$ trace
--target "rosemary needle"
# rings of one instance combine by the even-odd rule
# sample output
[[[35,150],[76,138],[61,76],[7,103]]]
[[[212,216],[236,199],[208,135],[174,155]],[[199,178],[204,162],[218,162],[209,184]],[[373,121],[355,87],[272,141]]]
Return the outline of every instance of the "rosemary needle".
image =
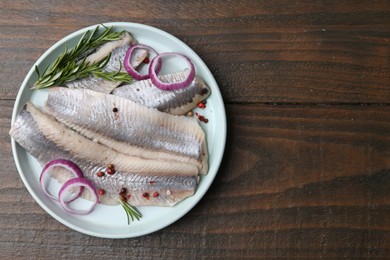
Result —
[[[124,210],[125,210],[128,222],[128,225],[130,225],[130,217],[132,222],[135,219],[140,220],[141,217],[142,219],[142,214],[140,213],[138,209],[132,206],[125,201],[122,201],[120,198],[119,201]]]
[[[50,87],[56,85],[60,85],[67,82],[86,77],[90,75],[94,75],[103,79],[112,81],[131,82],[132,78],[129,74],[121,71],[115,72],[108,72],[104,71],[104,67],[108,62],[111,56],[108,56],[96,63],[90,64],[86,60],[87,55],[89,54],[99,46],[107,42],[120,40],[123,32],[116,32],[112,31],[112,27],[108,28],[103,26],[105,28],[100,34],[98,31],[99,25],[92,32],[88,31],[83,34],[76,46],[68,50],[66,45],[65,49],[50,66],[46,67],[41,74],[37,66],[35,68],[36,72],[38,76],[38,80],[34,84],[32,89],[41,89]]]

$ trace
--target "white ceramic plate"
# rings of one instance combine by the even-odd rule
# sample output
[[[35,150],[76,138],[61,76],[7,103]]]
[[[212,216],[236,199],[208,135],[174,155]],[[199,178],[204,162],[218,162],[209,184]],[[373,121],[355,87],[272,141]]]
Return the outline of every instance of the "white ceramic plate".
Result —
[[[226,116],[223,101],[219,89],[213,76],[205,64],[195,52],[180,40],[161,30],[146,25],[131,23],[117,23],[106,23],[105,26],[114,26],[115,30],[127,30],[141,43],[153,46],[159,52],[175,51],[187,55],[193,62],[196,68],[197,74],[201,76],[211,89],[212,93],[208,99],[206,109],[198,112],[210,120],[207,124],[200,123],[206,133],[209,153],[209,172],[207,176],[202,176],[196,193],[173,207],[137,207],[143,213],[143,218],[128,225],[126,215],[121,206],[112,206],[98,205],[93,212],[85,216],[78,216],[69,214],[62,210],[59,204],[51,200],[42,192],[38,180],[41,168],[37,161],[12,139],[13,154],[18,171],[26,187],[40,206],[53,217],[70,228],[89,235],[108,238],[129,238],[149,234],[170,225],[188,212],[201,200],[213,181],[220,165],[225,147],[226,135]],[[43,54],[30,70],[22,84],[15,102],[12,119],[13,124],[18,112],[28,100],[41,107],[47,97],[47,90],[30,91],[30,88],[36,80],[37,76],[34,70],[35,65],[42,69],[52,62],[64,49],[65,45],[74,46],[85,31],[94,29],[96,25],[75,32],[62,39]],[[82,200],[81,205],[88,202]]]

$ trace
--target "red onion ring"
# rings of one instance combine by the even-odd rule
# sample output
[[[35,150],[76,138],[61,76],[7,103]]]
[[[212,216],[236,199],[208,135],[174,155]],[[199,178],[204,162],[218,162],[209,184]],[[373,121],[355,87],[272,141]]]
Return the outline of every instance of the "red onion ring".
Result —
[[[186,56],[179,53],[173,52],[167,52],[158,55],[152,60],[150,65],[149,68],[149,73],[151,81],[155,86],[162,90],[172,90],[181,89],[187,87],[193,80],[195,76],[195,68],[193,64],[190,59]],[[164,82],[159,79],[157,74],[158,74],[157,67],[161,62],[160,63],[161,58],[166,56],[171,56],[180,57],[184,59],[187,63],[189,66],[190,71],[187,78],[181,82],[169,83]]]
[[[39,179],[41,187],[46,195],[50,198],[54,200],[58,201],[58,199],[49,193],[46,189],[44,182],[44,178],[45,176],[49,171],[50,170],[55,167],[61,167],[69,171],[76,177],[82,178],[84,177],[82,172],[78,166],[72,162],[68,160],[62,159],[56,159],[47,163],[44,167],[42,171]],[[69,202],[75,199],[80,196],[80,195],[83,191],[84,187],[81,187],[78,193],[71,197],[70,201]]]
[[[99,199],[98,193],[92,182],[84,178],[74,178],[65,182],[61,188],[58,194],[61,205],[66,212],[73,214],[84,215],[90,213],[95,207],[98,203]],[[69,200],[67,201],[64,200],[64,196],[67,190],[68,190],[75,187],[84,187],[89,190],[94,197],[94,202],[91,207],[85,210],[80,210],[74,209],[69,207]]]
[[[124,66],[126,70],[133,78],[137,80],[142,80],[147,79],[150,77],[147,73],[147,75],[143,75],[138,72],[131,64],[131,57],[134,50],[140,48],[146,49],[158,55],[158,53],[151,47],[146,45],[140,44],[136,44],[138,45],[133,45],[127,50],[124,61]],[[160,62],[156,68],[157,72],[158,73],[161,69],[161,64]]]

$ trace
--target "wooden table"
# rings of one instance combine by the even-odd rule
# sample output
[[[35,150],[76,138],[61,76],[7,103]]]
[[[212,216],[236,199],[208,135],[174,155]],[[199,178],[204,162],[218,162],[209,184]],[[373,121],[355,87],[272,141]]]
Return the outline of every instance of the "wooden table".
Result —
[[[56,257],[83,259],[106,258],[219,259],[326,258],[384,258],[390,255],[390,1],[272,1],[83,1],[16,1],[0,0],[0,7],[0,127],[1,131],[0,182],[0,258],[52,259]],[[136,22],[158,27],[176,36],[189,45],[206,63],[217,80],[226,105],[228,124],[227,145],[222,165],[211,188],[196,207],[177,222],[162,230],[146,236],[130,239],[114,240],[92,237],[73,231],[52,218],[34,201],[21,181],[14,163],[8,134],[15,97],[26,74],[37,59],[54,43],[70,33],[86,26],[112,21]]]

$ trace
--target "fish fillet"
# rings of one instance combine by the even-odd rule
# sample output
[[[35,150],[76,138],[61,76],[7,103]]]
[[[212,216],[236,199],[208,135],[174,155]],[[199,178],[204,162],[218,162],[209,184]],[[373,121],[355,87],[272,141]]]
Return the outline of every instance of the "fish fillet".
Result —
[[[110,42],[104,44],[94,53],[89,55],[86,59],[86,61],[92,64],[100,61],[104,58],[111,54],[110,58],[107,64],[104,69],[104,71],[109,72],[115,72],[120,71],[125,72],[124,68],[123,63],[127,49],[133,44],[136,44],[136,40],[127,32],[124,32],[121,40]],[[79,79],[66,83],[65,85],[70,88],[79,88],[92,89],[100,92],[109,93],[116,87],[121,84],[121,82],[111,81],[105,80],[91,75],[84,78]],[[149,52],[145,49],[139,48],[132,56],[131,63],[133,67],[138,67],[146,57]]]
[[[47,115],[41,112],[30,103],[27,103],[18,115],[10,131],[10,135],[28,152],[38,160],[42,165],[54,159],[62,158],[71,160],[77,164],[83,172],[85,177],[93,182],[96,188],[102,188],[106,191],[106,195],[100,197],[101,203],[108,204],[117,204],[117,198],[121,188],[127,188],[129,196],[127,201],[133,205],[146,205],[171,206],[194,193],[197,187],[198,175],[183,176],[171,175],[152,175],[156,172],[151,172],[147,176],[139,174],[135,171],[127,171],[126,163],[122,163],[114,164],[117,170],[114,175],[106,175],[101,178],[97,177],[96,173],[105,170],[107,163],[116,157],[120,160],[124,160],[123,155],[118,154],[105,148],[108,152],[103,155],[98,155],[101,151],[98,144],[93,145],[91,141],[85,142],[82,137],[76,137],[74,132],[57,122],[53,123],[54,119]],[[58,171],[56,176],[62,183],[66,179],[61,175],[57,175],[62,171]],[[86,150],[97,149],[94,156]],[[65,141],[59,144],[58,139],[62,139]],[[50,128],[54,128],[57,130],[50,132]],[[156,191],[158,196],[154,197],[152,196]],[[60,135],[54,139],[53,135]],[[145,196],[146,193],[151,196]]]
[[[105,145],[121,153],[148,159],[158,159],[190,163],[198,168],[201,173],[207,173],[208,168],[207,159],[206,139],[203,131],[195,119],[182,116],[175,116],[160,112],[154,109],[143,106],[121,97],[96,92],[88,90],[60,88],[51,88],[45,106],[45,111],[61,122],[94,141]]]
[[[90,140],[82,136],[54,119],[53,117],[41,112],[30,103],[27,103],[27,110],[35,120],[37,128],[48,138],[64,149],[74,153],[83,158],[99,162],[105,165],[111,164],[115,165],[115,168],[122,171],[135,172],[139,174],[148,175],[154,174],[157,175],[197,175],[197,167],[183,163],[176,163],[144,159],[125,155],[117,152]]]
[[[183,115],[196,107],[198,103],[205,99],[210,95],[211,91],[204,81],[197,75],[188,87],[181,89],[169,91],[162,90],[153,85],[150,79],[138,81],[131,84],[124,85],[114,89],[112,93],[115,95],[127,98],[137,103],[150,107],[158,109],[160,111],[176,115]],[[159,76],[160,80],[167,83],[173,83],[183,81],[188,75],[190,71],[186,70],[180,72]]]

